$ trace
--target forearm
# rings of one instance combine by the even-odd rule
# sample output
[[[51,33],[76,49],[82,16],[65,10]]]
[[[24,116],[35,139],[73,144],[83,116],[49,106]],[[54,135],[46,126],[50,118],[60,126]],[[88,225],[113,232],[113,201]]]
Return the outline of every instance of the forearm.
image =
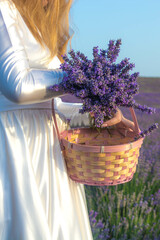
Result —
[[[18,104],[28,104],[45,101],[50,99],[54,97],[63,95],[63,92],[58,92],[51,90],[51,86],[58,84],[62,81],[64,74],[61,70],[57,69],[58,70],[48,70],[32,69],[28,69],[27,70],[25,66],[19,66],[17,67],[15,63],[11,64],[11,57],[10,60],[10,64],[7,64],[7,61],[4,61],[4,64],[0,66],[0,76],[1,74],[0,88],[1,92],[10,100]],[[13,61],[14,61],[13,53],[12,53]],[[17,56],[16,54],[16,58],[17,60]]]

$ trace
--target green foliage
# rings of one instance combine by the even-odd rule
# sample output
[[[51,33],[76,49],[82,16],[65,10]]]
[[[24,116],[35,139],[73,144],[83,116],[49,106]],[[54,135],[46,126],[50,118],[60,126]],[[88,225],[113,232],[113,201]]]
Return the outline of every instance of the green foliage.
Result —
[[[151,176],[147,176],[147,182],[145,177],[141,177],[141,172],[139,168],[134,176],[133,180],[127,183],[116,186],[102,187],[96,187],[86,186],[86,192],[88,203],[88,210],[94,209],[98,213],[97,217],[97,221],[102,220],[105,226],[103,230],[107,227],[109,230],[109,239],[115,238],[116,239],[132,239],[136,236],[135,240],[145,239],[145,236],[150,237],[149,239],[155,239],[152,237],[160,235],[160,204],[156,202],[156,195],[160,187],[159,182],[155,177],[151,178]],[[125,232],[126,238],[122,238]]]

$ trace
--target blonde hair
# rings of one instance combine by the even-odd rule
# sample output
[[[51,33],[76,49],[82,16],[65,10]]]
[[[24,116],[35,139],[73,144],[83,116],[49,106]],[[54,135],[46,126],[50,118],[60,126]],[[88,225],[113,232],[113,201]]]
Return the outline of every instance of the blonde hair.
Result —
[[[72,4],[72,0],[49,0],[47,7],[43,7],[42,0],[12,0],[29,28],[33,35],[37,40],[43,47],[46,45],[50,51],[50,59],[52,59],[56,54],[62,62],[63,61],[61,56],[65,53],[67,49],[67,45],[70,38],[69,29],[69,12]]]

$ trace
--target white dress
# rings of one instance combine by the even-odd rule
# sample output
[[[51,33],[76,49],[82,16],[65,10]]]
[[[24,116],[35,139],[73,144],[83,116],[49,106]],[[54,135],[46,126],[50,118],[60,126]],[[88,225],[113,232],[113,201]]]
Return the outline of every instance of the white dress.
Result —
[[[51,104],[51,100],[30,104],[17,104],[9,100],[2,92],[0,87],[0,240],[93,240],[89,220],[84,189],[84,186],[73,181],[68,178],[65,163],[60,148],[52,117]],[[51,69],[58,68],[60,63],[56,56],[51,63],[47,66],[46,59],[49,53],[48,49],[42,49],[40,45],[34,38],[27,27],[16,8],[12,4],[10,0],[0,0],[0,10],[7,28],[13,46],[20,47],[22,43],[26,53],[28,63],[31,68],[40,69]],[[68,118],[79,111],[81,104],[75,104],[63,103],[60,98],[55,98],[55,108],[58,113],[57,118],[60,132],[65,129],[65,123],[63,118],[63,114]],[[18,32],[18,36],[13,31],[15,27]]]

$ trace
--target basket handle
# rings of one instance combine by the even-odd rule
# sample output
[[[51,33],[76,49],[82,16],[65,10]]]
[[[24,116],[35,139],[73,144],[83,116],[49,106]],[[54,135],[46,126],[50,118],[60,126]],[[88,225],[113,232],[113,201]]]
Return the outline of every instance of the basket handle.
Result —
[[[130,106],[130,110],[132,118],[134,123],[135,129],[135,134],[138,135],[140,131],[139,130],[139,126],[135,112],[133,108],[131,107]]]
[[[56,118],[55,114],[54,103],[54,97],[52,100],[52,113],[55,125],[55,126],[57,133],[58,139],[60,143],[61,150],[64,150],[64,148],[62,144],[60,135],[58,127]],[[133,108],[131,107],[130,106],[130,110],[132,118],[134,123],[135,129],[135,134],[138,135],[139,133],[139,127],[135,112]]]
[[[62,143],[59,131],[56,118],[55,114],[54,101],[54,97],[52,100],[52,114],[55,125],[56,130],[58,138],[60,145],[61,150],[63,151],[64,149],[64,147]],[[53,133],[54,135],[54,130]]]

